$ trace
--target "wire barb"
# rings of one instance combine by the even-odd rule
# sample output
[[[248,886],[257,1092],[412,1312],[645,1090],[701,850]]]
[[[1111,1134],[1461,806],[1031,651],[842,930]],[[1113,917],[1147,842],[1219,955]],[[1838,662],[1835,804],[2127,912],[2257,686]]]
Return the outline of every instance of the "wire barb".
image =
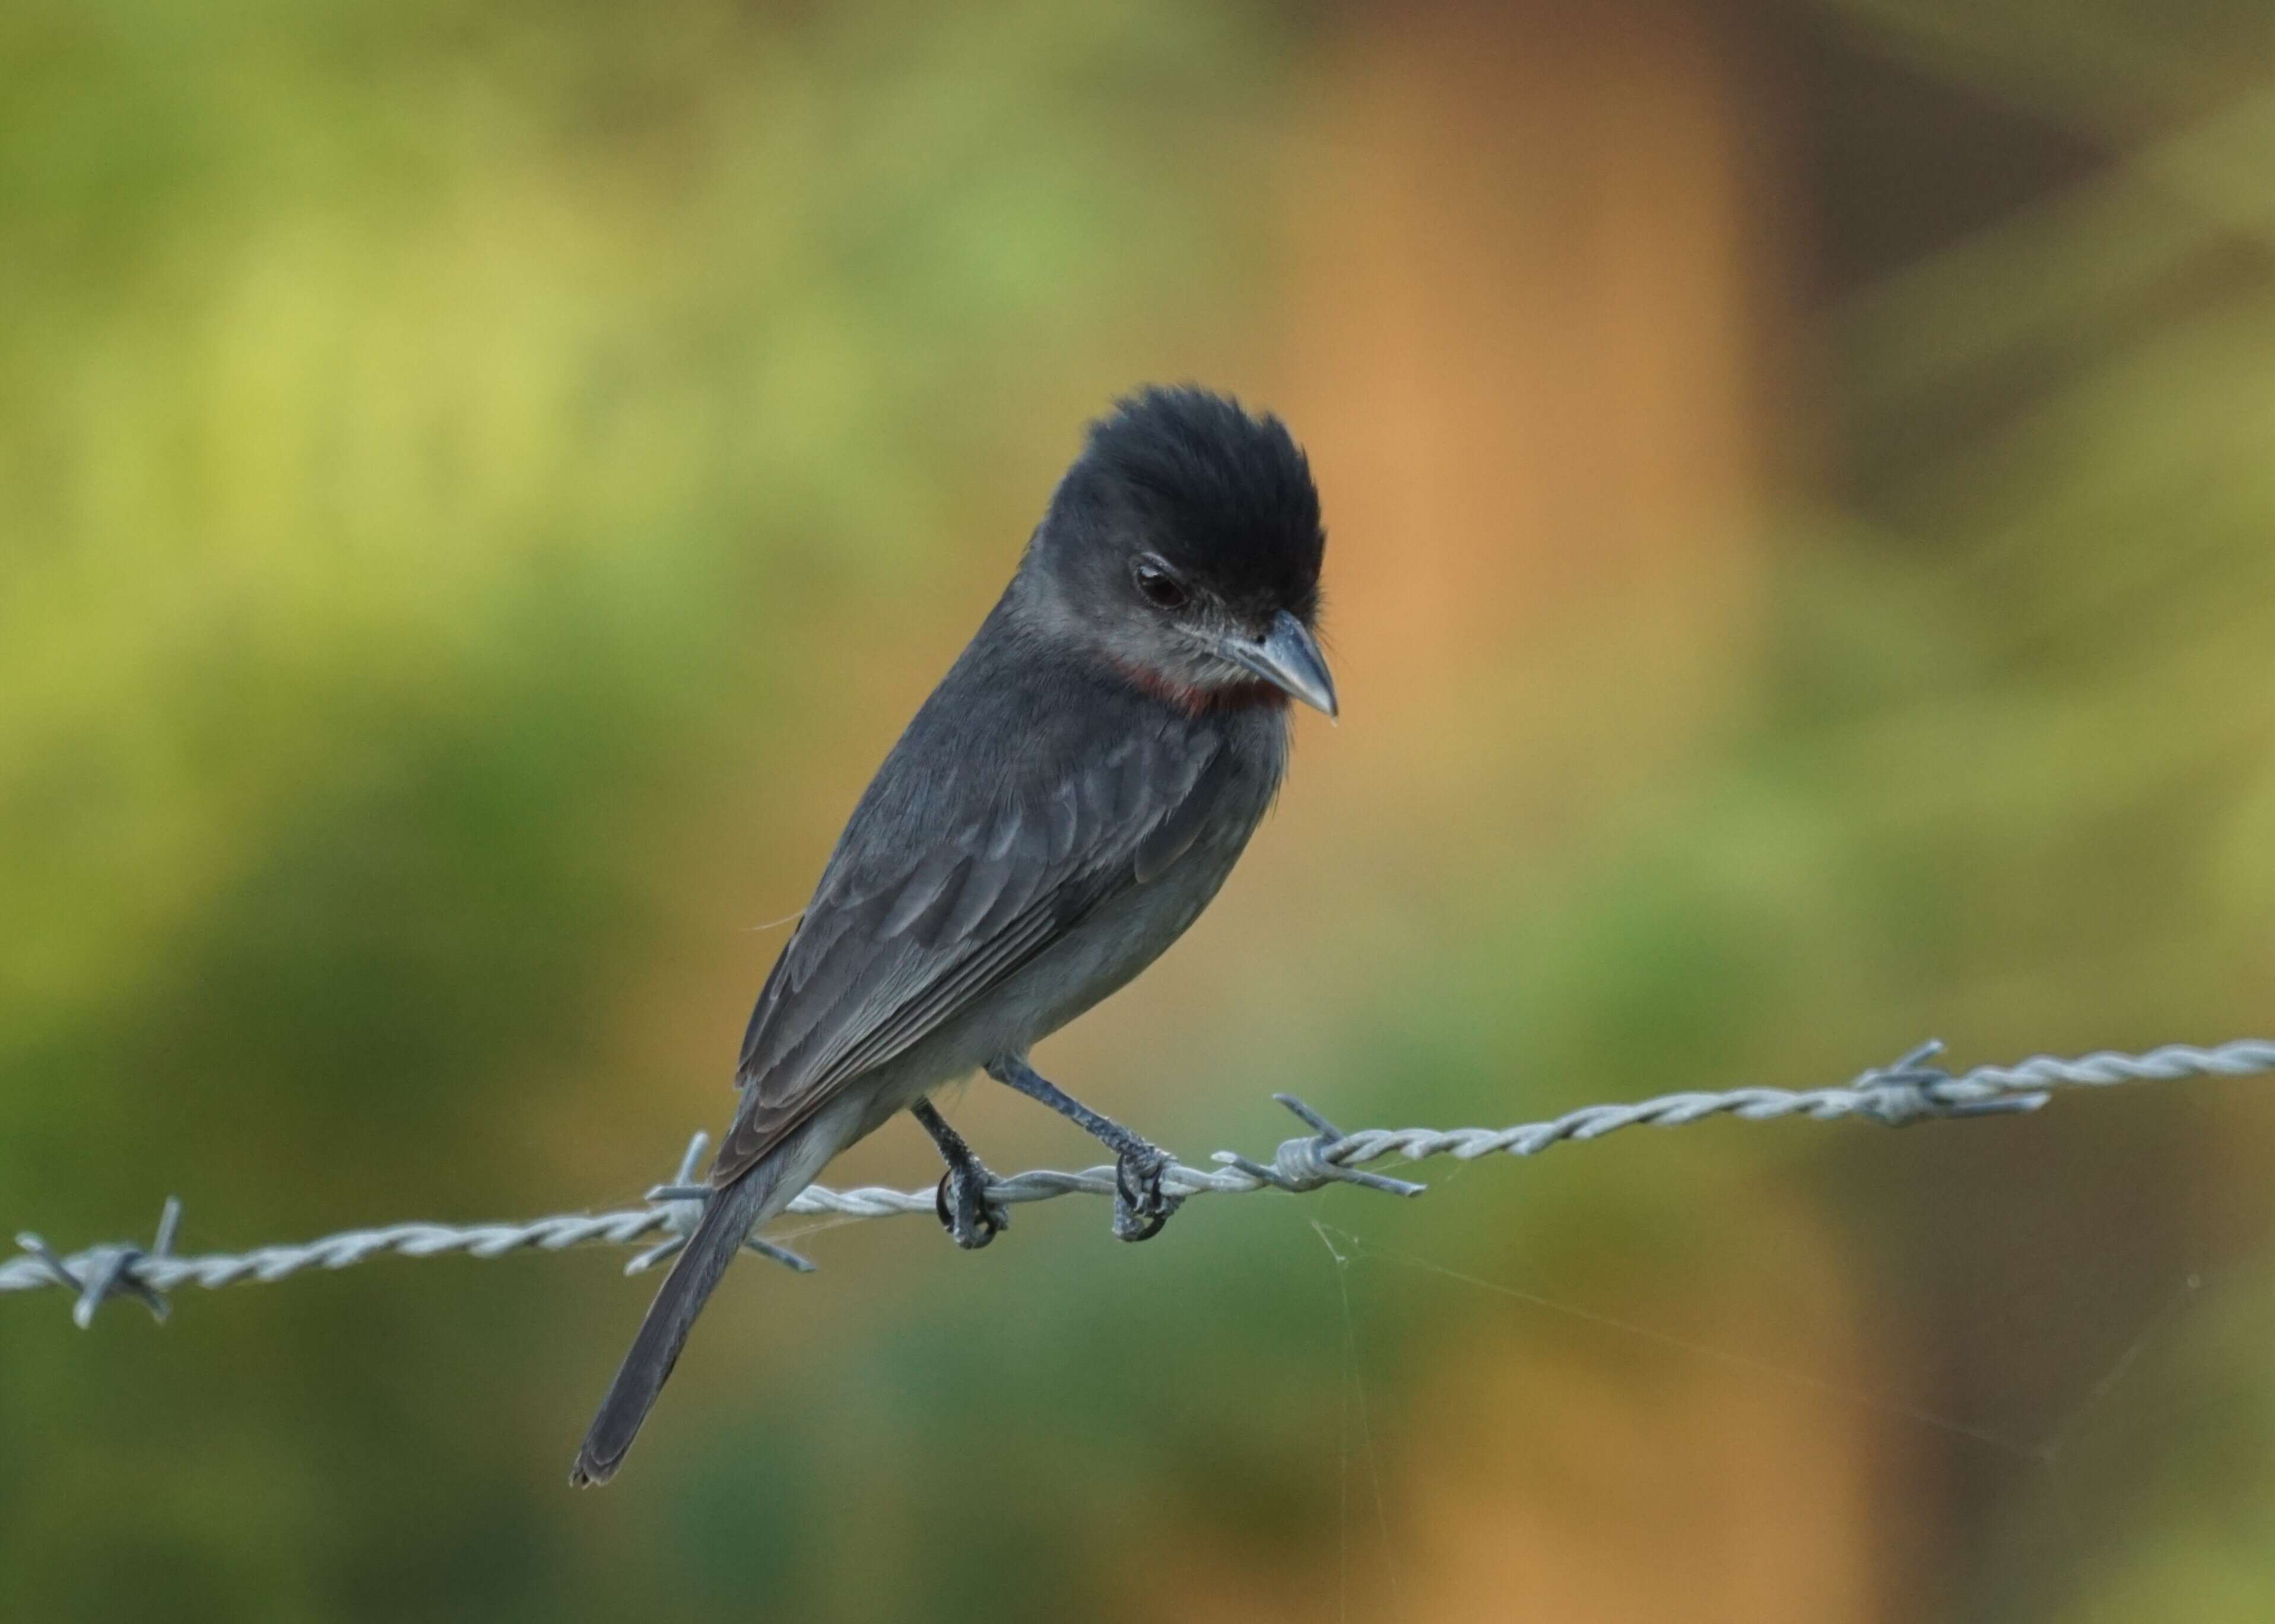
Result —
[[[1313,1129],[1313,1137],[1283,1141],[1270,1167],[1229,1152],[1216,1152],[1212,1159],[1221,1165],[1232,1167],[1270,1186],[1293,1193],[1309,1192],[1331,1182],[1346,1182],[1410,1198],[1426,1193],[1426,1185],[1365,1172],[1342,1165],[1342,1157],[1358,1143],[1293,1094],[1281,1092],[1273,1098]]]
[[[638,1254],[627,1263],[624,1271],[628,1276],[642,1273],[679,1251],[687,1243],[714,1191],[707,1182],[697,1182],[697,1173],[708,1145],[708,1135],[699,1129],[692,1138],[673,1182],[650,1189],[644,1198],[664,1214],[664,1224],[671,1233],[667,1240]],[[800,1273],[815,1273],[818,1265],[803,1256],[751,1235],[744,1239],[744,1248]]]
[[[170,1317],[170,1304],[159,1290],[141,1278],[139,1272],[145,1261],[170,1259],[181,1214],[180,1198],[170,1196],[163,1205],[152,1246],[147,1251],[126,1243],[95,1246],[67,1261],[58,1257],[38,1234],[25,1231],[16,1237],[19,1247],[38,1263],[47,1282],[77,1293],[72,1318],[80,1329],[87,1329],[102,1303],[117,1296],[130,1296],[144,1303],[161,1324]]]
[[[2037,1111],[2052,1097],[2045,1091],[1975,1096],[1954,1092],[1959,1082],[1942,1068],[1927,1063],[1946,1049],[1941,1039],[1931,1039],[1886,1068],[1876,1068],[1863,1074],[1853,1086],[1871,1097],[1859,1114],[1888,1127],[1903,1127],[1931,1118],[1958,1120]]]
[[[1445,1155],[1466,1161],[1493,1154],[1532,1156],[1559,1144],[1591,1142],[1630,1126],[1682,1127],[1722,1115],[1753,1123],[1792,1116],[1821,1122],[1856,1117],[1887,1126],[2034,1112],[2058,1091],[2198,1076],[2242,1076],[2275,1071],[2275,1040],[2241,1039],[2209,1048],[2172,1044],[2138,1055],[2104,1051],[2073,1059],[2040,1055],[2009,1066],[1984,1065],[1956,1076],[1932,1062],[1943,1046],[1931,1042],[1843,1085],[1802,1091],[1758,1087],[1670,1093],[1636,1102],[1585,1106],[1552,1119],[1500,1129],[1365,1129],[1347,1133],[1293,1095],[1274,1096],[1312,1132],[1281,1143],[1269,1164],[1220,1151],[1206,1169],[1173,1163],[1163,1175],[1163,1189],[1175,1196],[1310,1191],[1339,1182],[1411,1197],[1425,1186],[1362,1170],[1363,1165],[1395,1155],[1411,1162]],[[84,1329],[106,1301],[132,1296],[164,1320],[171,1289],[279,1280],[309,1268],[342,1269],[388,1254],[422,1258],[457,1251],[484,1259],[528,1249],[554,1251],[593,1244],[640,1247],[626,1272],[649,1268],[684,1245],[713,1191],[697,1178],[709,1137],[699,1132],[690,1140],[673,1182],[651,1189],[642,1207],[470,1226],[406,1223],[236,1253],[184,1257],[173,1253],[181,1204],[170,1197],[150,1249],[110,1243],[61,1258],[35,1233],[18,1235],[23,1256],[0,1260],[0,1292],[60,1288],[76,1295],[72,1318]],[[935,1212],[936,1189],[806,1188],[787,1207],[790,1214],[863,1219]],[[1104,1165],[1077,1172],[1036,1170],[994,1181],[991,1194],[1007,1204],[1115,1193],[1115,1168]],[[800,1255],[752,1235],[746,1249],[803,1273],[815,1266]]]

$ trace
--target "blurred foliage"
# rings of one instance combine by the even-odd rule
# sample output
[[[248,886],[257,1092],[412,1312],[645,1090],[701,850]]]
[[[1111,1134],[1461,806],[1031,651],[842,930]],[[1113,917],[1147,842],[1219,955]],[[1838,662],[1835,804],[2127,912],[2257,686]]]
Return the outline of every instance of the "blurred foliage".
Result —
[[[1083,358],[1100,315],[1129,317],[1173,277],[1235,278],[1240,168],[1199,158],[1237,140],[1274,34],[1221,8],[867,7],[803,17],[699,1],[656,9],[29,4],[0,16],[0,1189],[61,1234],[148,1198],[153,1169],[179,1169],[195,1244],[206,1214],[276,1234],[394,1207],[538,1202],[516,1119],[588,1059],[655,926],[644,864],[725,749],[761,754],[828,726],[827,706],[786,675],[843,626],[814,606],[922,590],[956,522],[953,471],[970,462],[1047,478],[1009,445],[1008,398],[1066,412],[1046,366]],[[450,1353],[432,1336],[565,1322],[526,1276],[258,1301],[171,1339],[159,1386],[122,1374],[132,1346],[11,1337],[0,1368],[0,1457],[48,1463],[0,1488],[0,1612],[12,1617],[196,1617],[614,1615],[646,1586],[590,1589],[548,1481],[521,1481],[511,1430],[468,1424],[518,1408],[513,1362]],[[787,717],[769,690],[822,712]]]
[[[17,1222],[75,1244],[181,1190],[194,1250],[389,1218],[532,1212],[627,1194],[658,1173],[624,1034],[674,1017],[641,978],[688,952],[679,912],[727,819],[778,889],[804,883],[796,774],[842,805],[875,752],[860,668],[951,648],[996,582],[1081,419],[1114,388],[1280,319],[1258,200],[1279,181],[1306,54],[1340,19],[1193,4],[650,8],[23,3],[0,28],[0,1188]],[[1904,1137],[1725,1129],[1441,1175],[1411,1207],[1356,1193],[1183,1217],[1162,1244],[1104,1256],[1101,1223],[1039,1210],[985,1258],[953,1258],[918,1226],[830,1236],[825,1276],[725,1302],[624,1484],[572,1500],[557,1470],[630,1321],[609,1259],[373,1269],[187,1303],[162,1333],[122,1311],[86,1337],[38,1298],[0,1304],[0,1617],[37,1619],[1153,1617],[1162,1584],[1236,1580],[1227,1613],[1476,1614],[1428,1585],[1426,1486],[1473,1469],[1489,1525],[1515,1492],[1622,1530],[1616,1425],[1567,1440],[1607,1381],[1649,1439],[1650,1470],[1703,1502],[1750,1431],[1686,1431],[1690,1411],[1768,1391],[1818,1457],[1871,1462],[1867,1592],[1889,1618],[2263,1617],[2273,1601],[2264,1109],[2210,1087]],[[1428,927],[1344,985],[1206,1039],[1211,1076],[1155,1108],[1178,1145],[1269,1142],[1268,1091],[1294,1087],[1347,1122],[1496,1122],[1693,1082],[1832,1080],[1939,1032],[1975,1057],[2264,1030],[2275,963],[2274,123],[2236,60],[2258,8],[1853,4],[1803,21],[2015,101],[2121,155],[1811,316],[1824,477],[1776,516],[1732,704],[1631,790],[1552,836],[1511,838],[1491,797],[1448,827]],[[1640,655],[1648,632],[1608,614],[1585,635]],[[564,1195],[563,1167],[600,1163],[619,1187]],[[1481,743],[1489,782],[1524,783],[1528,761]],[[1367,856],[1314,836],[1323,873]]]

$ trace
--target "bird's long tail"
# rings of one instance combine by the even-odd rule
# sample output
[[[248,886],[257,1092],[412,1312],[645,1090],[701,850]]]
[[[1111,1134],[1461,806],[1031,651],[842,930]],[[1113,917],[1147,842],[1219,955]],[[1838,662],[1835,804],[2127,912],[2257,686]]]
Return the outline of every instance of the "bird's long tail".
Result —
[[[605,1484],[616,1474],[670,1374],[695,1321],[753,1226],[767,1216],[768,1197],[782,1182],[784,1159],[777,1153],[713,1196],[654,1298],[582,1445],[570,1477],[573,1487]]]

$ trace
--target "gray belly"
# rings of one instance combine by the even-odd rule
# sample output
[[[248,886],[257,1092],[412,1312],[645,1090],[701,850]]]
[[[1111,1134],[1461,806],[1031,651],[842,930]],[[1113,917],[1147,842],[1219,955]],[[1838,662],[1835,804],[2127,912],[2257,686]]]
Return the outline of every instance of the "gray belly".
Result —
[[[868,1132],[925,1094],[1006,1054],[1019,1054],[1123,986],[1153,962],[1188,929],[1215,895],[1234,866],[1269,801],[1270,787],[1249,797],[1254,804],[1236,806],[1164,873],[1106,903],[982,1002],[982,1007],[955,1021],[879,1070],[860,1132]]]

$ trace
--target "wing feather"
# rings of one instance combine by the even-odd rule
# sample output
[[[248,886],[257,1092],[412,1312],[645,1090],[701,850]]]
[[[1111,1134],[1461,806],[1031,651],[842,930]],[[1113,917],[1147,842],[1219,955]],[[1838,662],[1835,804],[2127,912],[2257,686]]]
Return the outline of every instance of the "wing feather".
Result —
[[[1145,733],[1084,750],[1072,773],[1037,750],[1033,769],[999,773],[992,794],[952,818],[935,810],[956,801],[953,781],[900,806],[866,797],[753,1011],[739,1072],[744,1101],[711,1173],[716,1184],[732,1181],[852,1079],[907,1052],[1050,947],[1109,896],[1156,878],[1189,849],[1235,767],[1214,735]]]

